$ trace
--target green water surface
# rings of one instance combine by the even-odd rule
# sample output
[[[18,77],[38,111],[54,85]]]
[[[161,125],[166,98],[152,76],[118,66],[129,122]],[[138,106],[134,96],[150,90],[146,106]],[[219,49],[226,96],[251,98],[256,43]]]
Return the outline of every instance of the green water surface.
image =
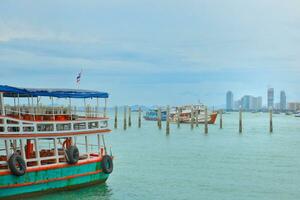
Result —
[[[114,164],[114,170],[106,184],[94,186],[77,190],[42,195],[29,199],[47,199],[52,200],[61,199],[84,200],[109,199],[134,199],[139,200],[150,199],[200,199],[213,200],[226,199],[230,200],[265,199],[273,200],[278,199],[288,200],[293,199],[300,199],[300,118],[278,114],[273,116],[274,130],[273,134],[269,134],[269,115],[265,113],[247,113],[243,115],[244,130],[242,134],[238,134],[238,113],[223,114],[223,129],[219,129],[219,121],[214,125],[209,126],[209,134],[204,134],[203,124],[192,130],[188,124],[183,125],[178,129],[176,124],[171,124],[171,134],[165,135],[165,122],[161,131],[157,129],[156,122],[143,121],[141,129],[137,128],[137,113],[133,113],[132,120],[132,126],[125,131],[122,130],[123,120],[119,117],[119,128],[106,137],[106,142],[112,145],[112,150],[115,157]]]

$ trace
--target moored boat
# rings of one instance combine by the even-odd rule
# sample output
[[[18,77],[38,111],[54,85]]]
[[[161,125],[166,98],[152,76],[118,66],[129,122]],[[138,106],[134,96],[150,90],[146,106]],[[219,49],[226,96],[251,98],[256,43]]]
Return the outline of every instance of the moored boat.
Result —
[[[159,118],[159,110],[157,109],[150,109],[152,110],[148,110],[144,116],[144,119],[150,121],[157,121]],[[166,110],[162,110],[161,113],[161,119],[162,121],[166,121],[167,114]]]
[[[198,123],[201,124],[205,123],[205,106],[201,104],[198,105],[187,105],[174,108],[170,114],[170,118],[171,122],[178,122],[178,118],[180,122],[181,123],[192,123],[192,119],[194,123]],[[207,123],[210,124],[214,124],[216,120],[218,112],[212,112],[208,111],[207,116]]]
[[[108,93],[88,90],[58,89],[33,89],[19,88],[7,86],[0,86],[0,190],[1,188],[0,198],[14,197],[55,190],[61,190],[80,187],[98,183],[102,183],[106,181],[113,169],[113,157],[111,151],[108,153],[103,134],[111,132],[108,128],[108,119],[106,115],[106,108]],[[84,99],[85,114],[78,113],[76,109],[72,109],[71,102],[72,99]],[[62,99],[69,99],[69,105],[64,107],[54,106],[53,98]],[[46,100],[50,97],[52,106],[41,106],[41,97],[47,97]],[[99,114],[99,99],[105,99],[104,111],[102,115]],[[96,106],[93,108],[85,104],[87,99],[89,100],[96,99]],[[29,101],[27,106],[19,104],[25,99]],[[10,106],[4,103],[12,102],[12,98],[14,106]]]

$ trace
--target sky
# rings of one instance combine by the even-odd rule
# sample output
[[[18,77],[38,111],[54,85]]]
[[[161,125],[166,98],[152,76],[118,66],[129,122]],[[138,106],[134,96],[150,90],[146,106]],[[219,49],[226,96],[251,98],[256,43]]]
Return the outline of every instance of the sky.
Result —
[[[287,101],[300,101],[300,0],[253,0],[249,1],[233,0],[163,0],[159,1],[147,0],[112,0],[108,1],[78,0],[47,0],[39,1],[1,0],[0,8],[0,84],[25,87],[77,88],[76,76],[82,69],[82,75],[79,88],[106,91],[110,93],[110,105],[140,104],[147,105],[173,105],[202,102],[211,106],[224,105],[227,90],[233,91],[235,100],[246,94],[263,97],[263,103],[266,104],[267,87],[275,87],[275,100],[279,101],[280,90],[286,90]]]

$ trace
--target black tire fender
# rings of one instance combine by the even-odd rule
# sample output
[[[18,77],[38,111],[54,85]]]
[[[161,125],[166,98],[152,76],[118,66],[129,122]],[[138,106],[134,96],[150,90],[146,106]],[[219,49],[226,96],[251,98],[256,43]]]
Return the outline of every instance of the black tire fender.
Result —
[[[19,154],[15,153],[13,153],[10,157],[8,161],[8,165],[11,172],[16,176],[23,176],[26,172],[26,164],[24,160]]]
[[[108,155],[104,155],[102,158],[101,165],[102,169],[105,174],[109,174],[112,173],[113,169],[113,164],[112,157]]]

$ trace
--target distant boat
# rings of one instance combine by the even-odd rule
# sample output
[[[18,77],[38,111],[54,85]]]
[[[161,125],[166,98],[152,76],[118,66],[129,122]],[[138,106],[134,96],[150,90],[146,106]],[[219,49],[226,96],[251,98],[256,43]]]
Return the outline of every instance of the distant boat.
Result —
[[[144,116],[144,119],[150,121],[157,121],[159,116],[158,115],[158,109],[150,109],[152,110],[148,110]],[[162,110],[161,113],[161,119],[162,121],[166,121],[167,115],[167,114],[166,110]]]
[[[295,113],[295,117],[300,117],[300,112],[296,114]]]
[[[193,122],[196,123],[196,118],[198,118],[198,123],[201,124],[205,123],[205,106],[201,104],[199,105],[187,105],[179,107],[171,112],[170,114],[170,118],[171,122],[175,122],[174,123],[178,121],[178,114],[176,110],[180,110],[179,119],[181,124],[182,123],[192,123],[192,119],[193,117]],[[216,120],[217,116],[217,112],[209,112],[208,110],[207,123],[210,124],[214,124]]]
[[[291,112],[287,112],[284,114],[288,115],[292,115],[294,113]]]

